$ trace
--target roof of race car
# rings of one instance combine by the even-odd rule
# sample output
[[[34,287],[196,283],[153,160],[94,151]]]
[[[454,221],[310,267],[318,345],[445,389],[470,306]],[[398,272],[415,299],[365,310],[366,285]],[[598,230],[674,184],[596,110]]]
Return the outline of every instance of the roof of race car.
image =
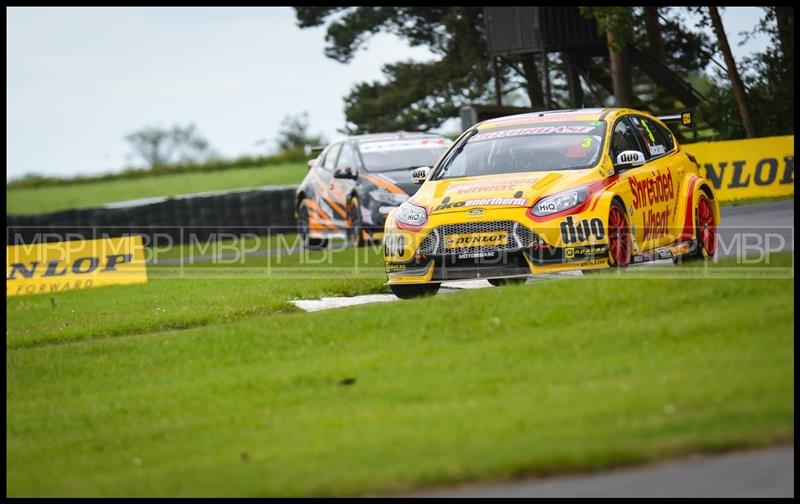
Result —
[[[485,120],[479,123],[474,128],[482,130],[500,127],[560,121],[594,121],[601,120],[606,114],[615,110],[623,110],[621,109],[597,108],[587,108],[583,109],[559,110],[526,113]]]
[[[375,141],[397,140],[406,139],[429,138],[440,138],[444,135],[433,133],[396,131],[398,132],[382,133],[377,133],[365,134],[348,137],[348,140],[355,140],[361,143]]]

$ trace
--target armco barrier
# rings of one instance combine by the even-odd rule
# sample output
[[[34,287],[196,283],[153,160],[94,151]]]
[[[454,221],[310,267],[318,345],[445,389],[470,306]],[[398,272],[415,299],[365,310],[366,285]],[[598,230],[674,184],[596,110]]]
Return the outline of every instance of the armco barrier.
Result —
[[[263,235],[270,228],[292,228],[296,225],[293,213],[296,186],[266,186],[230,191],[192,194],[170,197],[148,198],[110,204],[102,207],[82,208],[32,215],[7,215],[6,245],[33,243],[38,240],[51,241],[60,241],[69,233],[74,240],[80,237],[90,239],[104,236],[115,237],[131,233],[143,235],[146,244],[153,243],[154,237],[170,238],[173,243],[182,243],[188,239],[188,227],[195,235],[195,239],[204,241],[218,233],[229,232],[233,229],[238,234],[249,233]]]
[[[684,145],[685,150],[696,157],[701,167],[701,173],[712,182],[720,200],[729,200],[790,195],[794,194],[794,135],[714,142],[703,142]]]

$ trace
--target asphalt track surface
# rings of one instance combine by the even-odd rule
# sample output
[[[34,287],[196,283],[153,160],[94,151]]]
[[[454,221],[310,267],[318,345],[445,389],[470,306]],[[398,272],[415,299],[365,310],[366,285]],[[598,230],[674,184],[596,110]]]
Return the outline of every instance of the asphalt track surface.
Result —
[[[794,497],[794,446],[782,447],[710,456],[695,456],[648,465],[593,474],[564,476],[552,478],[504,483],[467,485],[454,488],[417,493],[413,497],[685,497]]]

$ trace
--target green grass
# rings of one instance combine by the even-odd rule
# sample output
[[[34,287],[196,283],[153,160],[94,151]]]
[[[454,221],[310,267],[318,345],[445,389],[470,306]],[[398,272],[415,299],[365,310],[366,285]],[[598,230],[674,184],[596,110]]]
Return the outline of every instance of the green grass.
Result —
[[[7,297],[7,348],[13,348],[178,329],[299,310],[289,302],[294,299],[314,299],[322,296],[367,294],[386,291],[379,246],[356,251],[349,249],[327,255],[323,252],[312,252],[303,258],[297,254],[275,257],[261,257],[223,264],[208,262],[189,267],[148,267],[148,284],[112,286],[29,296]],[[354,264],[360,265],[359,273],[353,274]],[[274,236],[266,244],[277,241]]]
[[[153,176],[141,178],[115,180],[82,184],[7,189],[7,214],[27,214],[40,213],[72,208],[94,206],[121,201],[148,197],[169,196],[198,192],[222,190],[268,185],[298,184],[308,171],[302,163],[287,163],[256,168],[243,168],[212,172],[201,172]]]
[[[238,237],[214,241],[208,240],[199,240],[184,244],[176,245],[167,244],[147,249],[148,260],[156,264],[161,260],[168,259],[182,259],[188,263],[192,263],[201,258],[210,257],[221,259],[232,255],[242,256],[282,248],[294,251],[299,245],[298,236],[294,233],[272,233],[268,235]]]
[[[186,330],[85,340],[75,345],[58,339],[36,347],[12,346],[7,351],[7,495],[216,495],[220,496],[329,495],[399,492],[430,485],[597,469],[690,453],[793,441],[793,278],[743,278],[653,279],[638,275],[599,275],[314,313],[259,313]],[[196,292],[164,291],[164,282],[149,285],[99,289],[87,316],[101,309],[136,311],[149,292],[199,306],[212,290],[199,283]],[[27,298],[39,308],[21,311],[18,299],[8,299],[9,336],[42,318],[50,307],[46,295]],[[57,306],[75,309],[90,301],[73,292],[57,297]],[[773,255],[771,266],[792,266],[791,254]],[[239,291],[261,279],[219,288]],[[356,380],[351,386],[336,385],[348,377]],[[223,311],[234,302],[216,300]]]

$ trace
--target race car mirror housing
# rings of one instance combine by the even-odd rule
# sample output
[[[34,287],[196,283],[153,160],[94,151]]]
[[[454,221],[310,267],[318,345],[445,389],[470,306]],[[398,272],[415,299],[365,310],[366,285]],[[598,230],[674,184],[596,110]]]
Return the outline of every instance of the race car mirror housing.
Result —
[[[339,179],[356,179],[357,177],[350,166],[343,166],[338,168],[334,172],[333,177]]]
[[[635,167],[643,165],[646,161],[644,154],[642,152],[634,150],[627,150],[618,154],[615,163],[615,168]]]
[[[414,184],[422,184],[426,180],[431,168],[427,166],[425,167],[420,167],[413,170],[411,176]]]
[[[309,156],[313,154],[317,155],[322,152],[325,148],[325,146],[313,146],[305,144],[303,148],[305,156]]]

